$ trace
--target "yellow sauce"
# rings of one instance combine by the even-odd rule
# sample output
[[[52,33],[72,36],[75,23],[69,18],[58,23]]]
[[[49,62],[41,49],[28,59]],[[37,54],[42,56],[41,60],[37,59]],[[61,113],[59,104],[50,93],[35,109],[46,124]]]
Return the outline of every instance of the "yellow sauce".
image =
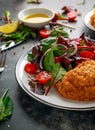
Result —
[[[35,23],[42,22],[46,21],[49,17],[48,15],[42,14],[32,14],[25,17],[26,22],[27,21]]]

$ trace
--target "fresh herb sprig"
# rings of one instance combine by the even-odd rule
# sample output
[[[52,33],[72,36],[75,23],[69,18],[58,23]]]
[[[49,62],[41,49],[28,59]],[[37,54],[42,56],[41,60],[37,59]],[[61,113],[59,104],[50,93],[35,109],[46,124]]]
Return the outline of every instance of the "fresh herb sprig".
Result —
[[[13,102],[9,96],[7,96],[7,94],[9,90],[10,89],[6,89],[2,96],[1,95],[0,102],[0,121],[2,121],[6,119],[10,116],[12,115],[13,111]]]

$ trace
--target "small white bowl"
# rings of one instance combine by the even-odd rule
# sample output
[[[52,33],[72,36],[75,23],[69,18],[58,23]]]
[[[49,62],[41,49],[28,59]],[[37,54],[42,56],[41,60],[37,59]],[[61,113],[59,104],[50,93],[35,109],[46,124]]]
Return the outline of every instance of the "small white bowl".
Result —
[[[49,24],[52,19],[54,16],[54,12],[52,10],[45,8],[27,8],[29,9],[25,9],[19,12],[18,15],[19,20],[23,23],[25,24],[23,25],[25,25],[32,28],[39,28],[43,27],[48,24]],[[49,16],[48,17],[46,20],[42,21],[40,21],[40,22],[36,20],[35,22],[31,21],[33,20],[29,21],[24,18],[30,15],[34,14],[32,15],[37,14],[41,14]]]

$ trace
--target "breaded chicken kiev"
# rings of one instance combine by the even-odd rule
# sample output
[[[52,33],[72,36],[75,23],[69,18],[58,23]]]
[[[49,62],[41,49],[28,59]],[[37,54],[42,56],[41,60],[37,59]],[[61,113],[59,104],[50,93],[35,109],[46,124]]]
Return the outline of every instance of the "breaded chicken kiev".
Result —
[[[71,70],[66,73],[64,77],[63,77],[61,81],[58,81],[55,85],[55,87],[62,96],[69,99],[81,101],[95,101],[95,61],[93,60],[90,60],[83,62],[78,65],[78,66]]]

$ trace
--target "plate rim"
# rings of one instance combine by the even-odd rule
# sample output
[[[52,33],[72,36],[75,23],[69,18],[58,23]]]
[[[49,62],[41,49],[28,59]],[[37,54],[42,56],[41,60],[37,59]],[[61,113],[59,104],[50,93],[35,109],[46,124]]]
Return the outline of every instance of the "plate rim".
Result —
[[[72,107],[64,106],[57,105],[46,101],[39,98],[35,95],[31,93],[30,92],[28,89],[27,90],[23,83],[19,77],[18,72],[19,65],[22,60],[29,51],[31,51],[31,50],[33,47],[34,46],[36,45],[33,45],[32,47],[27,50],[26,49],[25,53],[22,54],[16,64],[15,69],[15,76],[18,83],[23,90],[31,97],[37,101],[38,101],[46,105],[57,108],[61,109],[70,110],[82,111],[95,110],[95,106],[91,106],[90,108],[90,106],[81,108]],[[78,102],[80,102],[79,100]]]
[[[88,15],[89,16],[91,16],[92,13],[93,15],[94,10],[95,9],[91,10],[90,11],[85,13],[83,16],[83,19],[85,20],[83,20],[86,26],[90,29],[94,31],[95,31],[95,28],[91,25],[89,21],[86,21],[87,17],[89,19]]]

